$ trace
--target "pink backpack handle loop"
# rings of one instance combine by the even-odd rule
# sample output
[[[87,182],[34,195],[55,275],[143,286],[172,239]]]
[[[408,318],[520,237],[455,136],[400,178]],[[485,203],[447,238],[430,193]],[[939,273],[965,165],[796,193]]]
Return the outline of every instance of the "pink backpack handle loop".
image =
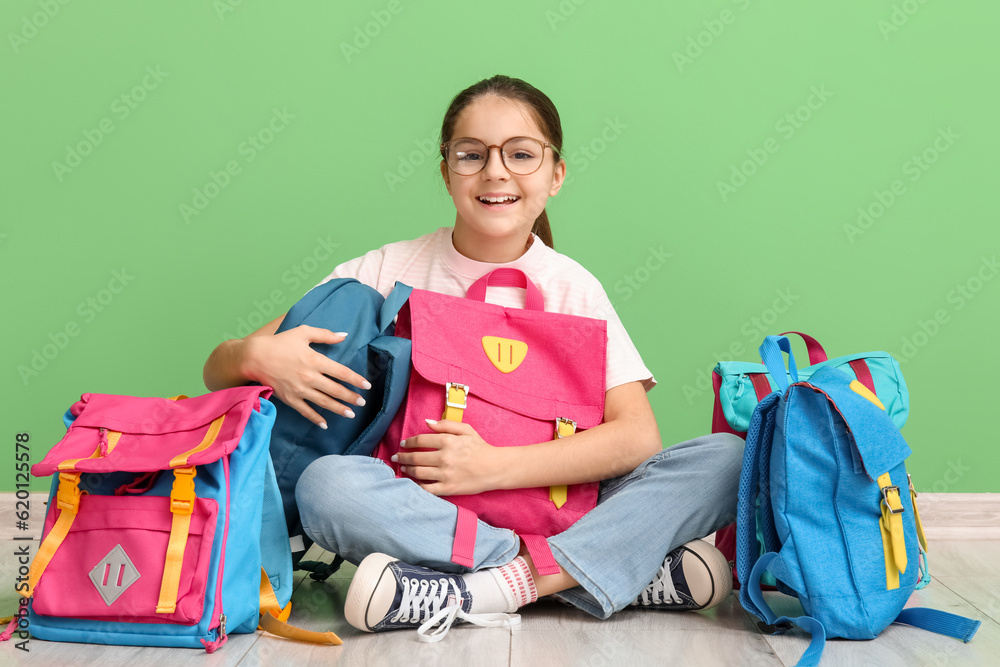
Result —
[[[529,310],[544,311],[544,298],[539,290],[522,270],[511,268],[500,268],[492,271],[483,276],[470,286],[465,297],[485,303],[487,286],[520,287],[526,289],[527,293],[525,308]]]
[[[806,344],[809,360],[809,365],[814,365],[828,360],[828,357],[824,349],[816,339],[804,333],[796,331],[786,331],[780,335],[786,336],[789,334],[795,334],[801,337]]]

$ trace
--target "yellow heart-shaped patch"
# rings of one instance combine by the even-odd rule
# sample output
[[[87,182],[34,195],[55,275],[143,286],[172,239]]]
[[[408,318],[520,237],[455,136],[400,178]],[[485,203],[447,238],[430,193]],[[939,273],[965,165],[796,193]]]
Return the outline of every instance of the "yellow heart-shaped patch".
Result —
[[[483,349],[493,365],[504,374],[515,371],[525,358],[529,347],[525,342],[493,336],[484,336],[482,339]]]

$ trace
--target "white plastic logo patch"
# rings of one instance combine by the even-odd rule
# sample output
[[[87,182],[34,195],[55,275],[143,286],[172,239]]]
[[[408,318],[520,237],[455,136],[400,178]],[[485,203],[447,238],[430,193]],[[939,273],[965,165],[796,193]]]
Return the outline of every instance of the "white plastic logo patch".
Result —
[[[107,605],[111,606],[126,590],[140,578],[140,574],[119,543],[90,571],[90,578]]]

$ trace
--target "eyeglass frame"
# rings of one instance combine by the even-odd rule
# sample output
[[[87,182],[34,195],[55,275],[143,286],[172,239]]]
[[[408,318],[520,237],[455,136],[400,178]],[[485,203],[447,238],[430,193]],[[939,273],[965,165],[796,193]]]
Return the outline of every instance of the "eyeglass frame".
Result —
[[[485,169],[492,154],[492,148],[497,148],[501,156],[501,162],[506,170],[512,174],[523,176],[534,174],[539,170],[544,162],[544,151],[546,147],[552,149],[554,155],[558,157],[558,153],[552,146],[551,142],[544,142],[533,137],[521,136],[515,136],[506,140],[500,145],[489,145],[479,139],[472,137],[460,137],[444,142],[440,146],[442,156],[450,171],[461,176],[470,176],[475,175],[481,172]],[[506,162],[503,146],[516,139],[528,139],[537,143],[542,146],[542,159],[534,170],[525,174],[518,173],[510,169]],[[450,164],[447,151],[451,144],[461,140],[472,140],[478,142],[486,147],[486,160],[483,161],[483,165],[477,171],[470,174],[463,174],[455,170]]]

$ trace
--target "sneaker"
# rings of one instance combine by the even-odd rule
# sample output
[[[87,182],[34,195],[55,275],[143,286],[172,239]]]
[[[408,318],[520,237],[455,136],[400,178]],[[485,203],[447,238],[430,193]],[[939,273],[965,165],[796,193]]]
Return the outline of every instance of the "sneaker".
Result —
[[[703,540],[694,540],[674,550],[667,555],[654,580],[645,588],[631,605],[654,609],[686,611],[710,609],[720,603],[732,590],[731,574],[728,563],[719,550]]]
[[[409,628],[418,630],[418,640],[430,642],[439,641],[445,636],[453,623],[463,621],[482,626],[513,626],[521,620],[517,614],[470,614],[472,598],[461,575],[443,573],[426,568],[408,564],[384,554],[374,553],[365,558],[359,566],[350,585],[345,604],[345,618],[354,627],[367,633]]]

